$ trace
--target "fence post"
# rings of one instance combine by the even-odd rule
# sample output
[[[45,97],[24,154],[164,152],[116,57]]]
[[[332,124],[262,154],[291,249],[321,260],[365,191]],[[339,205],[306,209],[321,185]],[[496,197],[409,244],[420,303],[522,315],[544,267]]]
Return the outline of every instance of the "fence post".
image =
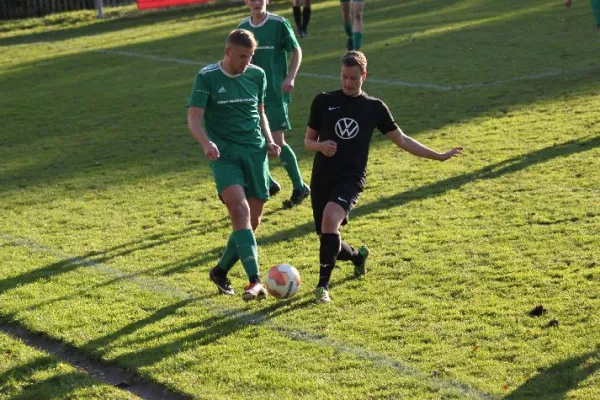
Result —
[[[102,0],[94,0],[95,6],[97,13],[96,15],[97,19],[102,19],[103,17]]]

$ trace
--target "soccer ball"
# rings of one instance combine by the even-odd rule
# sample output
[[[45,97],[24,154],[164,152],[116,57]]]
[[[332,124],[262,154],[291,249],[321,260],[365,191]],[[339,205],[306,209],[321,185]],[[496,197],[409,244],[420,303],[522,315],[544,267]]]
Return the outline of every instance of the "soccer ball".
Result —
[[[269,293],[274,297],[279,299],[283,299],[291,297],[299,290],[301,283],[301,278],[297,269],[286,263],[273,266],[269,269],[266,281],[266,287]]]

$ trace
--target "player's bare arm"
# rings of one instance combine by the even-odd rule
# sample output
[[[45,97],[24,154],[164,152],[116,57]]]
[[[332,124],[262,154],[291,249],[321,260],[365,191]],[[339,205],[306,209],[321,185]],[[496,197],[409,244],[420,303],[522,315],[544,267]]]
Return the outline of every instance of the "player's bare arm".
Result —
[[[273,157],[277,157],[280,155],[281,149],[274,141],[271,133],[268,121],[264,109],[264,104],[259,104],[259,112],[261,124],[261,129],[266,141],[269,155]]]
[[[572,4],[572,0],[565,0],[564,3],[567,8],[569,8]]]
[[[403,133],[401,129],[399,128],[386,134],[386,136],[399,147],[408,152],[416,156],[440,161],[444,161],[454,156],[458,156],[462,151],[462,147],[456,147],[444,153],[440,153],[431,149],[409,136]]]
[[[306,150],[314,152],[320,152],[324,155],[328,157],[332,157],[336,153],[337,149],[337,143],[331,140],[320,142],[318,141],[319,133],[313,129],[308,126],[305,137],[305,146]]]
[[[300,47],[293,49],[290,62],[288,75],[284,80],[282,84],[282,88],[283,92],[290,92],[294,89],[295,85],[295,78],[299,70],[300,65],[302,60],[302,51]]]
[[[219,159],[220,154],[216,144],[209,139],[205,132],[202,123],[205,109],[197,107],[188,107],[188,113],[187,120],[189,129],[195,139],[203,148],[205,156],[212,161]]]

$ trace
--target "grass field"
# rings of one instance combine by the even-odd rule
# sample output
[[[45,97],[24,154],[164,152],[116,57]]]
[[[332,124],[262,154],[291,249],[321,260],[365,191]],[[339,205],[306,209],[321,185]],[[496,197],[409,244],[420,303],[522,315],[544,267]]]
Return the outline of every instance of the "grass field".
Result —
[[[284,184],[283,194],[271,200],[257,235],[262,272],[271,264],[288,262],[299,268],[304,280],[300,293],[291,300],[246,304],[239,298],[218,296],[207,276],[231,231],[225,209],[217,199],[207,161],[186,128],[186,100],[199,67],[221,58],[225,36],[246,14],[245,7],[195,8],[141,14],[126,12],[98,22],[87,13],[22,22],[0,22],[0,324],[14,324],[61,342],[96,360],[123,368],[191,398],[432,399],[600,399],[600,67],[597,56],[600,46],[587,1],[567,9],[557,0],[368,0],[364,42],[370,76],[364,90],[386,101],[404,132],[439,150],[464,145],[464,156],[444,163],[418,159],[400,151],[377,133],[371,147],[368,186],[342,235],[350,244],[370,246],[369,272],[364,279],[352,280],[352,266],[340,263],[332,278],[332,305],[315,305],[312,292],[318,278],[318,246],[308,204],[286,211],[281,205],[292,189],[279,162],[271,162],[273,175]],[[0,398],[137,398],[129,392],[102,384],[68,365],[0,333]],[[337,0],[314,2],[309,37],[301,41],[305,56],[291,108],[293,131],[288,141],[296,151],[304,178],[309,180],[312,157],[302,145],[310,101],[320,91],[338,89],[339,60],[345,44]],[[290,2],[276,1],[270,9],[291,19]],[[246,281],[240,265],[231,272],[238,293]],[[538,303],[549,311],[538,318],[527,314]]]

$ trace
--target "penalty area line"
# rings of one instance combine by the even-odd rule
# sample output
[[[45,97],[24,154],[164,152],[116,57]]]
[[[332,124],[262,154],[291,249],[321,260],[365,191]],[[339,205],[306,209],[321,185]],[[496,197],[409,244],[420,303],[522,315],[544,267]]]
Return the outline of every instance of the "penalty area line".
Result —
[[[30,240],[16,237],[0,232],[0,239],[13,246],[22,247],[34,252],[41,252],[75,265],[92,269],[112,278],[129,281],[141,288],[150,292],[171,297],[180,300],[189,300],[194,301],[209,311],[230,318],[234,318],[248,325],[262,325],[292,340],[300,341],[335,350],[369,362],[378,367],[391,369],[402,375],[418,379],[423,382],[431,389],[437,391],[443,390],[457,393],[466,398],[489,400],[496,399],[496,397],[472,387],[455,379],[444,379],[426,374],[404,362],[383,354],[358,346],[345,343],[319,334],[297,329],[291,329],[275,322],[264,314],[252,313],[242,309],[236,309],[224,306],[205,298],[201,299],[188,293],[183,290],[134,273],[128,273],[109,265],[84,258],[71,256],[59,250],[50,248],[36,243]]]

